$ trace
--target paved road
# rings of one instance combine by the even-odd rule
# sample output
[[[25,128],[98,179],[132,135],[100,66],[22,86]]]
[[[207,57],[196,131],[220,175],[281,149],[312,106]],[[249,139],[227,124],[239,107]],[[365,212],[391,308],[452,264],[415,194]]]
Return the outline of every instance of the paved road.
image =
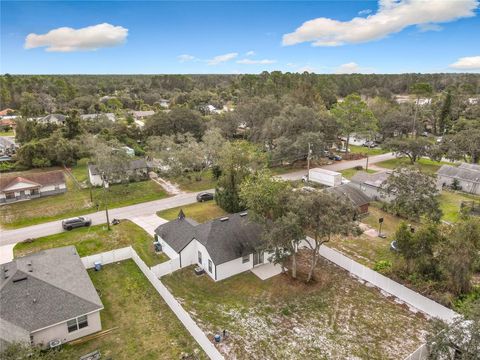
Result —
[[[366,159],[359,159],[361,160],[342,161],[334,163],[330,165],[322,166],[322,168],[329,170],[335,171],[339,171],[351,168],[358,166],[363,166],[365,169],[366,163]],[[369,161],[369,165],[372,164],[395,158],[395,156],[392,152],[380,155],[370,156],[368,160]],[[299,180],[308,172],[305,170],[301,170],[299,171],[280,175],[277,177],[287,180]]]
[[[125,219],[133,219],[154,214],[158,211],[174,207],[190,204],[196,201],[196,193],[184,193],[168,198],[109,210],[110,220],[114,218]],[[60,220],[12,230],[0,230],[0,252],[6,251],[6,248],[1,249],[3,245],[8,245],[17,243],[29,238],[36,238],[63,232]],[[343,161],[322,167],[334,171],[339,171],[360,165],[365,167],[366,159],[361,160]],[[105,211],[86,215],[92,219],[92,224],[101,224],[106,222]],[[369,159],[369,164],[391,159],[395,157],[391,152],[386,154],[371,156]],[[295,172],[278,176],[287,180],[297,180],[306,174],[306,170]]]
[[[113,218],[126,219],[136,218],[154,214],[158,211],[179,206],[185,205],[196,202],[196,193],[186,193],[163,199],[109,210],[110,222]],[[0,230],[0,244],[1,246],[15,243],[20,242],[28,238],[35,238],[55,234],[63,231],[61,225],[61,220],[40,224],[12,230]],[[87,215],[91,219],[93,224],[99,224],[106,223],[105,210]],[[0,251],[3,249],[0,246]]]

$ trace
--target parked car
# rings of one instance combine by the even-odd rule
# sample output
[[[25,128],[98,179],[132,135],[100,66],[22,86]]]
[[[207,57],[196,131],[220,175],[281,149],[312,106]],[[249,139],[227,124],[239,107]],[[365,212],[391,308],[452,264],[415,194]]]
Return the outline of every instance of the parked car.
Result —
[[[377,147],[379,145],[374,141],[367,140],[369,141],[365,141],[363,144],[364,147],[373,148]]]
[[[86,227],[91,226],[91,219],[84,217],[77,217],[68,219],[62,221],[62,228],[66,230],[71,230],[75,228],[82,227]]]
[[[202,192],[198,194],[197,194],[196,198],[198,202],[202,202],[212,200],[214,199],[214,194],[207,192]]]
[[[328,157],[328,159],[336,161],[341,161],[342,159],[343,158],[339,155],[335,154],[330,154],[326,157]]]

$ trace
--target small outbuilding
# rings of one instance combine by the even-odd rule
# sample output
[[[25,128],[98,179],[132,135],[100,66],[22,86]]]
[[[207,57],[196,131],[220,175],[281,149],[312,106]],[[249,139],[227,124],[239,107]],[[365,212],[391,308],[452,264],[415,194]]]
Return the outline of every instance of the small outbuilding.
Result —
[[[352,204],[355,207],[357,215],[363,215],[369,213],[369,206],[371,199],[362,191],[355,186],[350,183],[328,188],[324,191],[335,194],[341,197],[348,199]]]

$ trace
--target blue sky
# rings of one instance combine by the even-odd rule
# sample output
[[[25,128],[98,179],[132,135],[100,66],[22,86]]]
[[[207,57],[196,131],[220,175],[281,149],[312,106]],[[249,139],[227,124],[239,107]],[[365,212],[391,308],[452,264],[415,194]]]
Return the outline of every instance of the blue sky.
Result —
[[[65,74],[208,73],[258,73],[264,70],[299,71],[309,70],[318,73],[360,72],[391,73],[416,72],[480,72],[480,21],[478,0],[438,0],[428,3],[422,0],[341,1],[335,2],[322,1],[306,2],[300,1],[262,2],[219,1],[215,2],[111,1],[55,1],[49,2],[1,1],[1,55],[0,72],[15,74]],[[64,27],[73,28],[69,30],[57,30]]]

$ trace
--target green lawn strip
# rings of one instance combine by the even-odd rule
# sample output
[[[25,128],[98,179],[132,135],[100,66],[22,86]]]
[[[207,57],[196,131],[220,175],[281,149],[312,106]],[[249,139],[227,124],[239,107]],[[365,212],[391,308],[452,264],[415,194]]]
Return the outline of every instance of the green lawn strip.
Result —
[[[284,274],[262,281],[249,271],[216,283],[206,275],[198,277],[193,272],[193,268],[185,268],[161,279],[199,324],[207,334],[215,334],[225,328],[232,336],[225,341],[226,358],[248,359],[251,353],[261,358],[316,359],[346,358],[350,356],[365,359],[394,359],[403,358],[416,349],[422,342],[420,333],[428,328],[427,321],[421,317],[411,313],[405,308],[382,296],[379,292],[353,279],[344,271],[321,260],[317,272],[317,281],[307,285],[300,281],[293,281]]]
[[[216,187],[216,181],[213,177],[211,171],[205,171],[200,176],[196,173],[187,173],[179,177],[173,178],[168,180],[179,185],[180,188],[184,191],[195,192],[212,189]]]
[[[98,211],[104,209],[104,201],[106,197],[109,208],[115,208],[161,199],[168,196],[161,186],[151,180],[133,183],[125,184],[112,185],[104,192],[103,188],[92,188],[93,202],[90,201],[90,189],[79,190],[71,178],[66,176],[67,192],[63,194],[53,195],[22,202],[14,203],[0,207],[0,222],[4,228],[17,228],[70,217],[88,214],[97,211],[97,203],[98,205]]]
[[[7,137],[13,136],[15,135],[13,130],[8,130],[10,131],[0,131],[0,136],[9,136]]]
[[[478,203],[480,200],[480,196],[476,196],[474,195],[457,192],[443,190],[439,197],[440,205],[443,215],[442,219],[449,222],[457,222],[460,218],[460,208],[462,201],[468,202],[469,201],[476,200]]]
[[[182,354],[192,354],[197,351],[199,359],[207,359],[206,355],[177,318],[155,289],[132,260],[128,260],[105,266],[98,272],[89,269],[89,274],[95,287],[100,293],[105,309],[101,311],[102,327],[105,330],[117,327],[114,331],[105,336],[75,345],[65,345],[58,351],[52,353],[52,359],[58,360],[77,359],[81,356],[99,349],[103,359],[129,360],[134,359],[181,359]]]
[[[177,218],[179,211],[182,209],[186,216],[200,223],[220,217],[227,213],[222,209],[212,200],[206,202],[196,203],[184,206],[173,208],[157,212],[158,216],[167,220],[172,220]]]
[[[346,179],[350,179],[359,171],[366,171],[364,170],[357,170],[354,168],[348,168],[350,169],[341,170],[340,172],[344,178],[345,177]],[[367,173],[375,173],[376,171],[368,168]]]
[[[71,245],[75,245],[79,254],[81,257],[95,254],[124,247],[131,245],[148,266],[152,266],[168,260],[168,257],[162,253],[158,255],[154,252],[153,239],[151,235],[135,224],[127,220],[123,220],[120,224],[111,227],[110,231],[107,230],[106,225],[99,225],[83,228],[75,229],[71,231],[38,238],[31,242],[26,242],[18,243],[14,248],[14,257],[21,256],[51,248]]]
[[[439,162],[434,161],[425,158],[421,158],[416,162],[416,166],[417,166],[424,172],[430,174],[435,174],[439,170],[441,166],[445,164],[449,165],[453,165],[453,163],[441,161]],[[375,165],[381,167],[389,169],[394,169],[399,166],[406,165],[411,165],[409,159],[405,157],[400,157],[402,158],[397,158],[391,159],[376,163]]]
[[[84,158],[77,161],[77,164],[71,168],[71,172],[76,179],[79,183],[85,183],[87,186],[88,180],[88,163],[89,159],[88,158]]]
[[[350,153],[357,154],[362,154],[371,156],[376,155],[384,154],[389,152],[389,150],[378,148],[370,148],[361,146],[353,145],[349,145],[349,147]]]

